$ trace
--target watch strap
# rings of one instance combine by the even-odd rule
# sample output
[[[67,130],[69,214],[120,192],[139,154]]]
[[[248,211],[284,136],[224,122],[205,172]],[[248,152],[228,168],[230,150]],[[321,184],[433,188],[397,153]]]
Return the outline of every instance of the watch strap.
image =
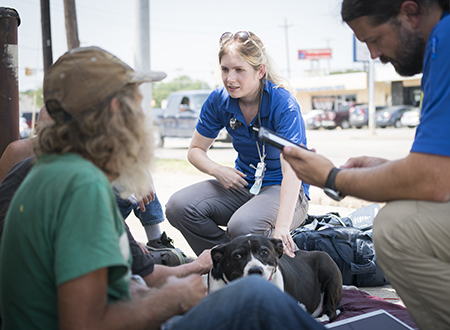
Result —
[[[332,190],[337,191],[335,186],[335,182],[337,174],[341,169],[334,167],[330,172],[328,176],[325,184],[325,188],[328,188]]]

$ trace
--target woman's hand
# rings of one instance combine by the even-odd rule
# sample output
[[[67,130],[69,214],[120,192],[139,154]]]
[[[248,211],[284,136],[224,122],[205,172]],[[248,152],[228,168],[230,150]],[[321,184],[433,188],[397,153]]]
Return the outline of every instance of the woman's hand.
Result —
[[[244,187],[248,185],[247,181],[243,178],[247,176],[238,170],[230,167],[219,165],[212,174],[219,182],[223,186],[228,189],[239,189]]]
[[[273,236],[275,238],[282,240],[283,244],[283,249],[284,253],[290,257],[295,257],[295,253],[294,255],[296,245],[295,244],[290,234],[289,229],[285,228],[278,228],[276,225],[275,230]]]

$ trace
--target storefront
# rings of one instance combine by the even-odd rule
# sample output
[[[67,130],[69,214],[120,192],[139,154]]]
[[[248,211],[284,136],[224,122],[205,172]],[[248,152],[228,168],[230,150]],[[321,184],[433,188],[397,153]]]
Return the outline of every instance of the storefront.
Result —
[[[360,103],[368,103],[368,76],[366,72],[358,72],[354,73],[316,76],[297,79],[291,79],[292,86],[296,93],[296,97],[301,106],[303,114],[313,109],[318,109],[327,110],[338,109],[340,105]],[[416,104],[420,98],[420,91],[421,75],[406,78],[400,76],[396,73],[391,65],[384,65],[380,64],[375,66],[374,75],[374,92],[375,106],[406,104]]]

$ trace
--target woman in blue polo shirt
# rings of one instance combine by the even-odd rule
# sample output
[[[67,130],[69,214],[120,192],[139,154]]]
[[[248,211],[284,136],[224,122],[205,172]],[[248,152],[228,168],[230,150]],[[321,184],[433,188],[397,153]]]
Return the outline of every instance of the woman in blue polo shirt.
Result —
[[[262,143],[253,128],[261,126],[268,128],[296,143],[306,144],[305,128],[298,103],[292,94],[287,90],[285,81],[275,73],[270,59],[261,40],[254,33],[241,31],[234,34],[226,31],[220,39],[219,62],[221,66],[223,86],[213,91],[204,104],[188,152],[188,159],[199,170],[216,178],[187,187],[172,195],[166,206],[166,215],[170,223],[181,231],[195,253],[199,255],[202,251],[241,235],[256,234],[277,238],[283,241],[285,253],[293,257],[294,246],[289,232],[303,223],[307,215],[308,207],[308,185],[301,183],[291,168],[281,156],[279,150],[272,146]],[[216,163],[207,156],[207,152],[223,126],[232,137],[233,146],[238,154],[233,168]],[[219,227],[227,227],[226,231]]]

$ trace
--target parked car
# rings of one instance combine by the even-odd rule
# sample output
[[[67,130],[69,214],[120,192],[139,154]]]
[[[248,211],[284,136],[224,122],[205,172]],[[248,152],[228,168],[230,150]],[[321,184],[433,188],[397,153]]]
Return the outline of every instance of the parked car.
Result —
[[[19,129],[20,139],[22,139],[29,138],[31,134],[31,130],[27,123],[27,121],[25,117],[21,116],[19,119]]]
[[[171,93],[168,98],[166,109],[156,108],[152,109],[154,121],[154,136],[156,146],[161,147],[164,145],[164,138],[168,137],[191,138],[195,130],[201,108],[211,92],[208,90],[185,90]],[[231,137],[224,128],[219,134],[215,141],[227,142],[231,142]]]
[[[22,112],[22,117],[24,117],[29,128],[31,128],[32,124],[32,112],[30,111],[25,111],[27,112]],[[35,112],[35,122],[36,124],[39,115],[39,111]]]
[[[420,120],[420,116],[421,112],[419,107],[416,107],[404,112],[401,118],[401,124],[410,128],[414,128],[415,127],[419,124]]]
[[[325,112],[324,110],[316,109],[314,109],[303,115],[302,116],[304,120],[307,129],[311,129],[314,130],[320,128],[321,126],[320,116]]]
[[[350,110],[349,121],[351,126],[356,128],[359,129],[363,127],[368,125],[368,119],[369,109],[367,104],[362,104],[354,106],[353,111],[352,109]],[[375,109],[376,113],[381,110],[385,108],[385,106],[376,106]]]
[[[351,127],[349,120],[349,111],[352,105],[340,105],[337,110],[328,110],[323,113],[320,118],[321,126],[327,129],[334,129],[339,126],[343,129],[347,129]]]
[[[381,111],[377,113],[375,122],[377,127],[385,128],[388,126],[392,126],[396,128],[402,127],[401,121],[401,117],[405,111],[406,111],[414,107],[411,105],[396,105],[394,106],[387,107]]]

